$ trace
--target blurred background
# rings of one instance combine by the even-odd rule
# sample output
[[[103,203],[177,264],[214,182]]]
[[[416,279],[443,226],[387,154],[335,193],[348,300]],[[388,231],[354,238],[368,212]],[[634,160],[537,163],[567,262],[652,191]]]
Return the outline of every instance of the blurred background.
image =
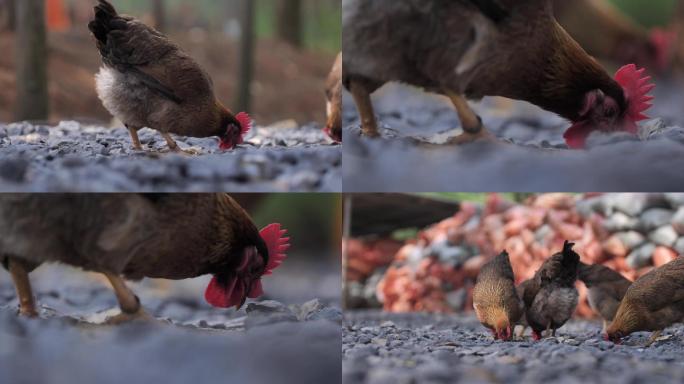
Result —
[[[669,23],[675,9],[679,4],[680,0],[609,0],[610,3],[626,13],[629,16],[643,25],[648,27],[652,27]]]
[[[334,0],[111,0],[119,12],[131,14],[167,34],[203,66],[213,78],[219,99],[231,109],[249,111],[258,123],[262,125],[291,120],[301,124],[315,121],[323,124],[325,116],[324,81],[341,46],[341,1]],[[96,96],[93,77],[102,62],[87,28],[96,0],[0,0],[0,93],[0,122],[24,120],[49,121],[72,119],[87,122],[109,122],[111,118]]]
[[[389,312],[429,312],[448,313],[472,311],[472,289],[481,266],[504,249],[509,253],[517,284],[531,277],[547,257],[559,251],[566,239],[576,243],[575,248],[584,263],[600,263],[616,270],[632,281],[658,266],[665,264],[684,252],[684,194],[564,194],[494,194],[440,193],[436,194],[358,194],[345,196],[345,216],[348,220],[343,248],[344,282],[344,308],[349,309],[379,308]],[[580,298],[575,316],[594,317],[588,304],[584,284],[577,282]]]

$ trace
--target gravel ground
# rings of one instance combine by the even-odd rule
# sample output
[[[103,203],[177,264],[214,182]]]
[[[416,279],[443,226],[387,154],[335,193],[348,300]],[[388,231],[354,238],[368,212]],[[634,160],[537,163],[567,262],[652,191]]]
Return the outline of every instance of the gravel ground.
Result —
[[[684,175],[675,164],[684,161],[684,128],[684,112],[679,104],[683,98],[678,83],[660,84],[655,93],[656,105],[648,113],[657,119],[643,122],[639,138],[621,134],[591,136],[588,151],[571,151],[565,146],[562,136],[569,123],[555,115],[522,102],[489,98],[474,106],[489,130],[503,140],[498,143],[478,143],[462,146],[442,145],[447,139],[460,134],[460,123],[452,106],[443,98],[402,85],[392,84],[386,86],[374,95],[374,104],[381,128],[382,139],[370,139],[360,136],[360,127],[355,106],[347,94],[344,100],[344,189],[350,192],[383,191],[522,191],[612,191],[619,190],[642,191],[683,190]]]
[[[140,152],[132,150],[129,133],[124,127],[107,128],[62,121],[58,126],[52,127],[19,123],[0,125],[0,191],[54,192],[93,192],[100,191],[209,192],[230,190],[236,192],[287,191],[311,191],[330,192],[341,191],[341,146],[331,143],[316,125],[300,127],[258,127],[246,139],[246,143],[231,151],[219,151],[217,138],[202,139],[175,137],[181,148],[197,151],[199,156],[188,156],[168,152],[166,142],[156,131],[145,129],[140,131],[140,138],[146,151]]]
[[[240,311],[212,308],[201,299],[207,279],[194,279],[175,282],[146,280],[131,285],[147,311],[159,321],[133,322],[117,326],[101,325],[106,316],[119,313],[112,290],[96,275],[54,266],[44,267],[31,274],[40,308],[40,319],[27,319],[16,315],[17,301],[8,275],[0,271],[0,383],[151,383],[227,382],[244,383],[319,383],[340,381],[341,339],[340,327],[342,316],[339,306],[339,288],[335,298],[325,296],[331,290],[309,285],[308,299],[286,305],[279,301],[304,294],[274,281],[264,281],[268,299],[258,302],[251,301]],[[332,278],[309,279],[322,284],[339,283],[339,274]],[[322,294],[322,298],[310,298]]]
[[[650,333],[637,333],[626,339],[621,346],[600,339],[600,322],[573,320],[557,331],[557,337],[532,342],[528,329],[524,341],[505,342],[493,340],[487,330],[481,326],[474,316],[422,314],[384,314],[377,312],[346,312],[343,327],[343,382],[347,384],[358,383],[502,383],[642,383],[668,383],[684,381],[684,365],[682,361],[684,330],[682,326],[668,328],[659,341],[649,348],[641,348]]]

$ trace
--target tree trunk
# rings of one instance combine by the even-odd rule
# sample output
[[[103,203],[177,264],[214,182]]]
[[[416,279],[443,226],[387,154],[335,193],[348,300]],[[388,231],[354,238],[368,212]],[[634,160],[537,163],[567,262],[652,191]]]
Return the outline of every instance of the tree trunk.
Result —
[[[237,93],[237,111],[251,112],[251,87],[254,70],[254,59],[255,49],[254,37],[255,33],[254,28],[255,21],[254,0],[241,0],[240,18],[241,32],[239,78],[239,83]]]
[[[167,27],[166,22],[166,16],[164,0],[152,0],[153,4],[152,3],[153,9],[153,14],[155,22],[155,28],[161,32],[165,32]]]
[[[46,120],[48,116],[47,57],[45,16],[45,0],[22,0],[16,3],[16,15],[17,27],[16,40],[17,64],[16,68],[17,90],[17,107],[16,116],[17,120]]]
[[[277,17],[278,35],[281,39],[298,48],[302,47],[303,43],[302,30],[302,4],[301,0],[278,0],[277,7]]]
[[[16,0],[5,0],[5,12],[7,19],[7,23],[6,28],[10,31],[16,31]]]

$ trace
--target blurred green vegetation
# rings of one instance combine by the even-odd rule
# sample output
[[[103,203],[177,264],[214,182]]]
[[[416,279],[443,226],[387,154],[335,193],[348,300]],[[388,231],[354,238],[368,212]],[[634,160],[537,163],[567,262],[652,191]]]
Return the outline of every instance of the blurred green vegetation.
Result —
[[[342,31],[341,18],[341,1],[336,2],[316,0],[306,0],[303,2],[304,26],[303,36],[305,46],[312,49],[321,50],[333,53],[337,53],[341,48],[341,35]],[[274,5],[274,0],[257,0],[257,32],[258,36],[263,37],[273,38],[276,31],[276,9]]]
[[[303,9],[304,46],[310,49],[336,53],[341,49],[341,0],[304,0],[302,5]],[[276,13],[275,0],[256,0],[256,29],[258,38],[276,38]],[[226,16],[226,7],[223,1],[209,0],[195,0],[191,2],[199,17],[207,21],[208,26],[219,31]],[[122,12],[134,14],[139,16],[150,11],[151,6],[149,1],[131,0],[117,0],[116,5]],[[188,0],[167,0],[167,17],[174,17],[173,12],[183,4],[187,4]]]
[[[313,194],[282,193],[268,195],[257,207],[252,216],[257,227],[261,228],[271,223],[277,222],[287,229],[291,239],[291,251],[308,255],[316,255],[320,257],[322,262],[330,262],[330,258],[338,258],[341,251],[341,196],[337,194]]]
[[[675,5],[678,0],[610,0],[612,2],[637,21],[646,26],[649,27],[668,24],[675,7]],[[569,2],[574,0],[565,0]]]

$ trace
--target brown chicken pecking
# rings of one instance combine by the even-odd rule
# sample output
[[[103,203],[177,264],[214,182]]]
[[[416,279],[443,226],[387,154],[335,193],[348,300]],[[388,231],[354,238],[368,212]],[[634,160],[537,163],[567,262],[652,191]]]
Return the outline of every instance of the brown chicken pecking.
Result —
[[[605,338],[619,344],[622,339],[633,332],[642,331],[652,331],[653,333],[647,345],[652,344],[661,333],[663,329],[673,324],[684,320],[684,259],[680,256],[672,261],[647,273],[636,280],[628,289],[621,302],[614,319],[607,329]]]
[[[96,76],[97,93],[105,108],[128,127],[135,150],[143,150],[137,132],[144,126],[159,131],[167,142],[170,149],[176,151],[180,149],[170,134],[195,137],[219,136],[221,149],[231,149],[243,142],[243,137],[251,128],[251,120],[246,113],[233,114],[216,99],[211,78],[196,62],[163,34],[131,17],[120,15],[110,3],[104,0],[98,0],[99,4],[95,8],[95,18],[87,25],[94,36],[103,61],[103,66]]]
[[[532,282],[525,289],[523,300],[525,307],[527,324],[532,328],[534,340],[540,340],[543,331],[550,331],[555,337],[555,331],[563,325],[574,313],[578,300],[578,292],[575,287],[578,271],[579,255],[572,250],[573,243],[565,241],[561,252],[555,254],[545,261],[535,275]]]
[[[481,324],[491,330],[495,339],[510,340],[513,335],[513,329],[523,312],[522,303],[516,292],[513,272],[507,252],[504,251],[492,260],[483,266],[478,275],[476,284],[473,290],[473,306]]]
[[[324,131],[333,141],[342,142],[342,56],[341,52],[337,57],[326,84],[326,98],[327,102],[326,106],[327,122]]]
[[[589,304],[593,311],[603,319],[603,332],[605,332],[609,323],[614,317],[622,299],[632,282],[617,272],[607,267],[597,264],[590,265],[580,262],[578,275],[578,279],[582,281],[586,286],[588,290],[588,298]]]
[[[396,81],[420,87],[449,97],[458,113],[464,133],[451,141],[461,143],[488,136],[481,120],[468,105],[466,98],[479,99],[485,96],[499,96],[526,101],[558,114],[574,123],[565,133],[566,141],[571,148],[582,148],[592,131],[610,131],[623,130],[635,134],[638,128],[636,123],[646,117],[641,113],[650,107],[648,93],[653,87],[635,66],[629,65],[619,70],[614,79],[567,34],[554,18],[551,0],[474,0],[452,1],[428,0],[343,0],[343,84],[351,92],[360,115],[363,132],[370,137],[379,135],[370,95],[386,83]]]
[[[256,298],[263,294],[261,279],[283,262],[289,242],[279,224],[272,224],[259,231],[249,216],[232,198],[225,194],[179,194],[161,195],[117,194],[53,195],[0,195],[0,260],[11,273],[20,301],[20,313],[32,316],[37,315],[27,274],[44,262],[59,262],[104,274],[110,282],[118,299],[122,312],[114,321],[131,319],[144,315],[139,300],[126,285],[123,278],[138,280],[144,278],[184,279],[209,274],[213,275],[204,296],[211,305],[219,307],[241,307],[247,298]]]

